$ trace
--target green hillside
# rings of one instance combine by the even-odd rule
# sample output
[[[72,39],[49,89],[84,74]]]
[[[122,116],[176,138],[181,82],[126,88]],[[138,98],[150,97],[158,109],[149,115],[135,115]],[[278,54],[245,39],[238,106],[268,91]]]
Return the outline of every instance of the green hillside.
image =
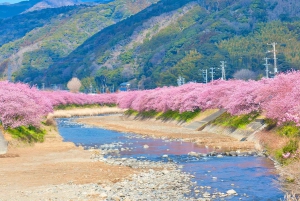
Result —
[[[47,71],[47,76],[44,81],[48,83],[66,83],[73,75],[83,79],[91,79],[90,77],[106,76],[108,85],[117,85],[128,80],[135,88],[153,88],[157,86],[176,85],[178,76],[182,76],[188,81],[204,82],[202,74],[200,70],[215,67],[215,79],[220,78],[221,72],[218,68],[222,60],[227,62],[226,74],[228,78],[232,78],[234,72],[244,68],[257,72],[257,77],[262,77],[264,73],[264,63],[263,58],[267,56],[271,58],[272,54],[266,54],[266,50],[272,50],[266,43],[277,42],[278,60],[279,70],[284,71],[298,68],[299,47],[298,16],[285,15],[276,9],[277,4],[271,1],[258,0],[246,1],[235,1],[231,0],[221,1],[217,5],[215,1],[205,1],[201,2],[190,0],[183,0],[176,2],[169,0],[163,0],[143,11],[127,19],[109,27],[96,34],[70,54],[53,65]],[[300,4],[295,3],[298,9]]]
[[[136,13],[148,6],[156,0],[138,0],[134,2],[130,0],[119,0],[106,4],[102,4],[95,6],[81,6],[67,7],[55,9],[56,15],[52,14],[54,9],[48,9],[31,13],[32,22],[30,22],[30,18],[22,15],[18,18],[29,19],[24,21],[24,26],[22,34],[26,33],[24,37],[12,37],[10,42],[6,43],[0,47],[0,75],[5,77],[10,66],[12,72],[18,71],[17,75],[18,79],[27,82],[31,82],[30,76],[37,78],[36,71],[46,68],[53,63],[58,61],[62,57],[66,56],[90,37],[107,26],[114,24]],[[0,38],[5,41],[8,34],[3,34]],[[5,19],[2,24],[9,26]],[[19,33],[18,29],[12,29],[11,32],[15,31]],[[28,78],[26,72],[30,72]],[[40,14],[44,18],[39,18]],[[59,12],[64,9],[64,12]],[[23,14],[28,16],[30,14]],[[30,26],[32,27],[30,31]]]
[[[82,9],[83,7],[85,8],[86,6],[67,6],[69,7],[65,7],[50,9],[43,9],[45,10],[31,12],[20,15],[17,15],[13,17],[4,19],[0,19],[0,23],[1,27],[0,32],[0,47],[5,44],[23,37],[29,32],[36,28],[45,26],[47,24],[53,19],[57,18],[60,14],[76,12],[76,10]]]
[[[49,38],[42,40],[40,49],[25,53],[22,62],[22,67],[15,75],[15,80],[39,84],[44,83],[49,86],[56,84],[65,84],[75,75],[83,81],[85,88],[92,84],[96,88],[97,78],[105,76],[107,86],[117,86],[123,82],[130,82],[132,88],[153,88],[159,86],[176,85],[178,76],[183,76],[187,82],[192,81],[203,82],[202,70],[210,70],[211,66],[215,68],[214,79],[221,78],[220,61],[226,61],[226,78],[232,78],[234,73],[242,69],[252,70],[258,80],[265,74],[264,57],[270,57],[270,71],[272,71],[273,65],[272,53],[265,53],[273,48],[268,43],[277,42],[278,71],[284,71],[300,68],[299,61],[300,34],[299,29],[299,23],[300,3],[294,0],[283,1],[267,0],[214,0],[206,1],[184,0],[177,1],[169,0],[162,0],[156,3],[145,1],[139,2],[144,5],[148,3],[154,4],[138,13],[139,9],[129,10],[119,1],[101,6],[103,14],[97,15],[91,11],[100,7],[83,8],[70,17],[67,24],[55,29]],[[48,32],[45,25],[43,28],[22,38],[26,42],[38,35],[41,30]],[[0,50],[0,54],[13,48],[20,41],[16,41],[5,49],[5,44]],[[104,22],[102,31],[91,25],[94,20],[98,26],[100,22]],[[136,6],[138,1],[127,1]],[[84,23],[89,19],[89,26]],[[73,31],[81,27],[79,32]],[[88,18],[82,19],[87,14]]]
[[[18,3],[5,5],[0,5],[0,18],[5,18],[12,17],[21,13],[25,11],[36,4],[37,3],[41,1],[42,0],[31,0],[27,1],[22,1]],[[8,0],[7,2],[9,2]]]

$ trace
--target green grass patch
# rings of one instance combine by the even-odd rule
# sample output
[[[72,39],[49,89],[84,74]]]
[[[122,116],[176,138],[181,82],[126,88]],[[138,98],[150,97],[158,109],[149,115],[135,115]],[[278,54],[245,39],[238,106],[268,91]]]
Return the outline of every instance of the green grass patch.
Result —
[[[259,115],[259,113],[257,112],[253,112],[249,114],[244,115],[234,116],[226,112],[225,112],[213,121],[213,124],[217,125],[221,125],[223,126],[236,128],[243,129],[250,123],[256,119]]]
[[[200,110],[190,111],[186,111],[181,113],[178,111],[174,111],[170,110],[166,112],[161,114],[157,117],[157,119],[166,120],[174,120],[187,122],[191,120],[197,116],[200,112]]]
[[[31,143],[36,142],[43,142],[45,137],[46,131],[36,127],[32,126],[22,126],[15,128],[10,128],[6,130],[11,134],[11,136],[14,138],[22,141],[25,142]]]
[[[106,106],[111,107],[115,107],[118,105],[114,104],[102,104],[104,105],[98,104],[86,104],[82,105],[78,104],[68,104],[66,105],[59,105],[54,107],[55,110],[73,109],[80,108],[90,108],[101,107]]]
[[[299,146],[298,147],[299,142],[300,141],[291,139],[283,148],[276,150],[275,155],[276,160],[280,163],[284,165],[286,165],[290,163],[294,160],[292,157],[284,158],[283,155],[288,153],[292,154],[296,152],[298,150]]]
[[[151,110],[149,111],[145,111],[139,112],[137,116],[139,117],[146,118],[154,118],[160,113],[155,111],[156,110]]]
[[[161,120],[167,121],[168,120],[173,120],[182,121],[186,122],[191,120],[197,116],[200,112],[200,110],[190,111],[183,112],[181,113],[178,111],[174,111],[170,110],[166,112],[162,113],[163,112],[158,112],[154,110],[138,112],[134,110],[130,109],[128,109],[125,113],[125,115],[131,116],[132,115],[143,118],[155,118]]]
[[[144,118],[154,118],[160,114],[161,113],[154,111],[156,110],[145,111],[139,112],[135,110],[131,109],[127,109],[129,110],[125,111],[125,115],[132,116],[132,115],[137,117]]]
[[[297,125],[293,122],[288,122],[284,123],[284,124],[277,127],[276,130],[277,133],[282,136],[293,137],[300,137],[300,127],[296,126]]]
[[[132,115],[137,116],[138,114],[138,112],[134,110],[130,109],[129,109],[125,111],[124,114],[130,116]]]

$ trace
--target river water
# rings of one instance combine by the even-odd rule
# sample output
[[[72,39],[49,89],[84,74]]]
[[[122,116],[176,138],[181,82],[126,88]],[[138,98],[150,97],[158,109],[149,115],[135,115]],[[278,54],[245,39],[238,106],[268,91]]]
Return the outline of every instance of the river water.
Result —
[[[195,157],[187,155],[189,152],[206,153],[213,151],[205,146],[198,146],[193,143],[149,138],[142,138],[138,135],[113,131],[100,128],[83,125],[75,122],[76,118],[71,118],[65,119],[57,119],[59,132],[65,141],[74,143],[86,147],[84,148],[92,147],[106,149],[119,149],[121,154],[117,157],[128,158],[130,157],[142,160],[173,162],[181,166],[183,171],[193,174],[195,176],[193,179],[199,186],[208,187],[206,191],[210,193],[219,192],[225,192],[233,188],[239,195],[223,198],[219,200],[246,200],[257,201],[266,200],[275,201],[283,198],[283,193],[280,189],[273,162],[267,158],[250,156],[244,157]],[[145,149],[143,145],[147,145],[150,147]]]

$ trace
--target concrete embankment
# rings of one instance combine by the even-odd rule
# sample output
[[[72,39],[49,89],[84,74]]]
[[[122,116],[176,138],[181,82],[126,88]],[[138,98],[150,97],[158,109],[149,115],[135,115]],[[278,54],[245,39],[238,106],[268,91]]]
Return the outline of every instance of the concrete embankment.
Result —
[[[1,131],[0,132],[0,154],[6,154],[7,152],[7,143]]]
[[[265,124],[263,119],[257,119],[246,126],[245,128],[241,129],[229,127],[225,127],[220,125],[216,125],[212,123],[213,121],[225,112],[225,110],[216,110],[218,111],[211,112],[209,115],[205,116],[201,119],[193,122],[187,125],[185,125],[185,128],[188,128],[194,130],[206,132],[211,133],[220,134],[230,136],[240,141],[251,141],[256,142],[257,145],[256,148],[260,149],[256,141],[255,134],[265,128]]]

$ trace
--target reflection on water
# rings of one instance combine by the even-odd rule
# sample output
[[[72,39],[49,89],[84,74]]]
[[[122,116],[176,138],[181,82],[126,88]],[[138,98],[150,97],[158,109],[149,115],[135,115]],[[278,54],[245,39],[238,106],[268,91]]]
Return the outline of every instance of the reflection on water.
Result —
[[[65,141],[73,142],[77,145],[99,147],[102,145],[114,143],[119,143],[118,146],[107,147],[121,150],[121,157],[128,157],[139,158],[140,160],[165,161],[172,161],[183,166],[183,171],[194,174],[194,179],[199,186],[211,186],[206,191],[212,193],[217,191],[221,192],[225,192],[228,190],[233,189],[240,195],[232,197],[222,198],[222,200],[263,200],[279,200],[283,198],[283,194],[279,189],[273,163],[271,160],[261,157],[224,157],[220,158],[216,157],[194,157],[187,155],[190,151],[203,153],[207,153],[213,150],[203,146],[199,146],[188,142],[175,141],[147,138],[145,139],[133,134],[123,133],[82,125],[73,122],[72,119],[58,119],[58,129]],[[147,145],[150,147],[145,149],[143,145]],[[166,154],[168,157],[161,157]],[[130,148],[129,150],[124,148]]]

